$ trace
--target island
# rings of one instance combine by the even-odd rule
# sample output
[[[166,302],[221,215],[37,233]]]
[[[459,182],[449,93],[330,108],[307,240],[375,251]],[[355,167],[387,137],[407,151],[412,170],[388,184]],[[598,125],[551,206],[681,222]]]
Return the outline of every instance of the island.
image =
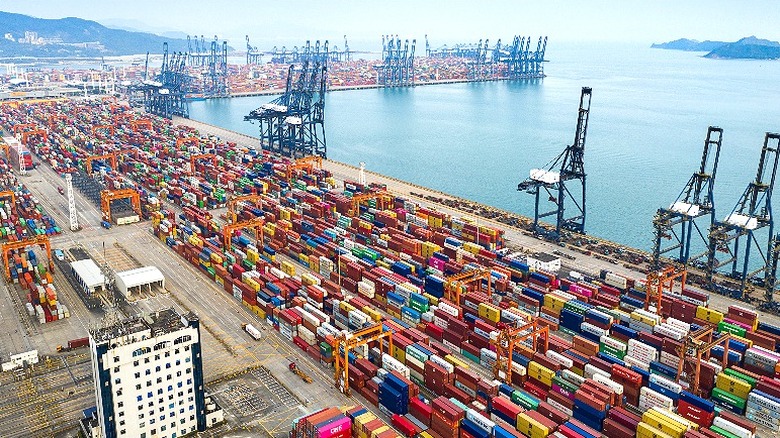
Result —
[[[758,38],[754,36],[749,36],[734,42],[709,41],[699,41],[691,39],[680,39],[664,43],[656,44],[652,44],[651,48],[655,48],[673,50],[694,51],[707,52],[703,57],[713,59],[780,59],[780,43],[773,41]]]

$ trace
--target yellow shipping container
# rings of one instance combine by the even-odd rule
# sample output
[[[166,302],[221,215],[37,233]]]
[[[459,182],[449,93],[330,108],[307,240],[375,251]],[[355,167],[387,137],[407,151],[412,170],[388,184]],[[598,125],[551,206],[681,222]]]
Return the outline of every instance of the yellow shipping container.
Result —
[[[387,304],[386,303],[386,298],[381,296],[377,294],[376,293],[373,299],[379,303],[383,305]]]
[[[295,275],[295,267],[291,262],[287,261],[282,261],[281,264],[281,269],[284,273],[288,275],[293,276]]]
[[[723,313],[701,306],[697,306],[696,317],[703,320],[716,324],[720,322],[724,317]]]
[[[266,313],[263,309],[258,306],[255,306],[255,314],[257,314],[260,318],[264,318],[266,317]]]
[[[352,305],[347,302],[342,301],[342,302],[339,303],[339,306],[342,311],[349,312],[357,309]]]
[[[188,238],[189,243],[198,247],[202,247],[203,246],[203,242],[200,238],[193,234]]]
[[[370,438],[374,438],[378,437],[381,433],[383,433],[388,430],[390,430],[389,426],[385,425],[371,432],[370,437]]]
[[[687,430],[687,426],[678,423],[654,411],[646,411],[642,417],[642,421],[655,428],[675,438],[681,438]]]
[[[428,216],[427,222],[430,227],[442,227],[442,220],[443,219],[432,216]]]
[[[551,293],[547,293],[549,294],[544,295],[544,306],[558,312],[563,308],[566,302],[564,298],[557,296]]]
[[[263,231],[264,235],[268,236],[273,237],[275,233],[275,226],[272,225],[274,224],[265,224],[263,227]]]
[[[551,432],[548,428],[524,413],[522,413],[517,416],[516,428],[519,432],[531,438],[543,438],[548,436]]]
[[[464,369],[468,369],[469,367],[470,366],[466,363],[460,360],[452,355],[446,355],[444,358],[445,360],[453,365]]]
[[[260,288],[261,288],[259,283],[255,280],[249,277],[243,280],[243,284],[244,283],[250,287],[256,292],[259,292]]]
[[[247,249],[246,254],[248,262],[255,263],[259,260],[259,253],[256,251],[251,249]]]
[[[301,281],[303,285],[312,285],[316,284],[316,279],[312,274],[305,272],[301,274]]]
[[[224,286],[224,279],[220,277],[217,275],[215,275],[215,282],[220,285]]]
[[[309,256],[305,254],[302,253],[298,255],[298,259],[304,264],[308,264],[309,262]]]
[[[405,350],[404,350],[396,344],[393,344],[393,349],[392,347],[391,355],[397,360],[404,364],[405,364],[406,359],[406,355]]]
[[[543,384],[549,387],[552,385],[552,380],[555,375],[555,372],[549,369],[534,361],[531,361],[528,366],[527,373],[528,376],[537,380]]]
[[[637,429],[636,434],[636,438],[673,438],[672,436],[644,422],[640,422]]]
[[[382,267],[386,269],[390,269],[391,265],[386,261],[381,259],[377,259],[379,260],[376,260],[376,264],[378,267]]]
[[[440,251],[441,247],[435,243],[424,241],[426,242],[422,242],[421,251],[421,255],[425,258],[432,257],[434,253]]]
[[[432,306],[438,306],[439,298],[436,297],[432,295],[426,293],[422,294],[429,300],[429,304]]]
[[[280,219],[285,220],[290,220],[290,211],[285,208],[280,208],[279,211],[279,215]]]
[[[366,307],[361,310],[374,321],[377,322],[381,321],[382,317],[381,313],[369,307]]]
[[[650,409],[650,411],[662,416],[670,419],[674,422],[684,426],[689,429],[699,430],[699,426],[698,424],[679,415],[670,411],[666,410],[656,407]]]
[[[746,382],[735,377],[720,373],[716,379],[716,387],[735,395],[740,398],[747,399],[748,394],[752,389],[751,385]]]
[[[479,317],[495,322],[500,322],[500,310],[491,304],[485,303],[480,303],[478,307],[478,313]]]
[[[400,312],[390,307],[389,306],[386,310],[388,314],[397,318],[401,318]]]
[[[483,248],[475,243],[469,242],[464,242],[463,247],[464,250],[471,253],[475,255]]]
[[[223,260],[222,256],[215,252],[212,252],[210,256],[212,262],[219,265],[222,265],[223,261]]]
[[[655,319],[646,316],[638,313],[637,312],[633,312],[630,314],[630,318],[643,323],[651,326],[655,326],[657,322]]]

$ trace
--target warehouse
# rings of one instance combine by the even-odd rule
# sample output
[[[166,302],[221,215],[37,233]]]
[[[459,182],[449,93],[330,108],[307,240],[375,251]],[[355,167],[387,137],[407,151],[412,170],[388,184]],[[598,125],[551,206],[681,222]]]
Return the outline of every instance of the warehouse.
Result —
[[[165,284],[165,278],[158,268],[153,266],[144,267],[116,273],[116,286],[118,291],[127,298],[131,298],[145,292],[151,293],[155,287],[164,288]]]
[[[548,253],[539,252],[527,257],[527,263],[530,268],[537,270],[541,269],[550,272],[558,272],[561,267],[561,258]]]
[[[91,259],[86,259],[77,261],[71,263],[71,269],[74,276],[85,292],[90,296],[103,289],[105,282],[105,278],[99,266]]]

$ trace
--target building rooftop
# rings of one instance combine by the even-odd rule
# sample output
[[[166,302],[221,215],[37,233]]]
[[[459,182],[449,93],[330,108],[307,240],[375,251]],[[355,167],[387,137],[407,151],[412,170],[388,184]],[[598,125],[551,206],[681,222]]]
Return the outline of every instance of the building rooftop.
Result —
[[[185,321],[194,321],[198,319],[193,313],[189,313],[182,315],[178,314],[173,308],[165,309],[149,314],[134,316],[121,321],[113,325],[96,329],[90,331],[92,338],[97,342],[105,341],[149,330],[154,337],[180,330],[188,325]]]
[[[533,253],[532,258],[533,258],[540,261],[544,263],[548,263],[559,259],[560,257],[547,253],[541,252],[539,252],[534,254]]]
[[[99,266],[91,259],[81,260],[75,261],[70,264],[72,268],[85,284],[90,288],[101,287],[105,284],[105,278]]]

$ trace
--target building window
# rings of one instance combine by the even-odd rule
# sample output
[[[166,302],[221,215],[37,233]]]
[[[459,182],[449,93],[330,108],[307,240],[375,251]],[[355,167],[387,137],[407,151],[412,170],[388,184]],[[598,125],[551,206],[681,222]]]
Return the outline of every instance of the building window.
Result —
[[[147,387],[151,387],[152,383],[151,381],[147,381],[146,385]]]
[[[180,351],[177,347],[174,351],[174,353],[178,355],[180,352]]]
[[[136,384],[136,390],[140,390],[141,388],[141,384]]]
[[[122,396],[122,390],[120,389],[118,389],[116,393],[117,396],[120,397]]]
[[[157,353],[154,357],[155,361],[159,361],[160,359],[160,355],[158,354]]]
[[[158,377],[156,381],[158,384],[161,383],[162,383],[162,377]]]
[[[152,398],[153,396],[153,391],[152,393],[151,391],[147,393],[147,398]]]
[[[190,405],[189,408],[190,411],[194,410],[194,405]]]
[[[119,417],[123,417],[124,415],[124,411],[120,411],[118,414]]]
[[[166,430],[166,426],[164,424],[163,427],[162,425],[160,429],[162,433],[163,432]]]
[[[145,438],[147,437],[146,432],[142,432],[140,435],[140,438]]]
[[[145,422],[140,422],[139,424],[139,428],[141,428],[145,427]]]
[[[195,417],[194,415],[190,415],[190,421],[192,421],[196,418]]]
[[[135,372],[134,374],[134,378],[138,379],[139,377],[140,379],[140,372]]]
[[[177,397],[182,397],[183,395],[183,391],[179,391],[177,395],[179,396]],[[181,386],[180,384],[179,386]]]
[[[141,412],[138,416],[139,419],[143,419],[144,418],[144,414],[142,413]]]
[[[170,394],[168,397],[169,400],[173,400],[173,394]]]
[[[155,423],[156,420],[153,418],[151,418],[149,422],[150,425]],[[152,434],[155,434],[156,433],[153,429],[152,432]]]
[[[140,361],[136,360],[133,362],[133,365],[137,367],[138,365],[139,367],[139,362]]]
[[[123,401],[119,401],[117,405],[118,409],[119,408],[123,407],[123,403],[124,405]]]
[[[186,364],[187,363],[191,362],[191,358],[190,357],[186,357],[185,360]]]
[[[170,403],[169,405],[169,409],[174,409],[174,403]]]
[[[119,423],[120,426],[124,426],[125,424],[125,420],[121,420]]]
[[[190,346],[189,345],[185,345],[184,349],[185,351],[189,351],[190,350]]]
[[[182,407],[179,411],[179,414],[184,414],[185,409],[183,408]],[[184,419],[180,420],[182,421],[182,423],[186,420]]]
[[[176,366],[179,366],[181,364],[181,360],[179,359],[177,359],[175,363]]]
[[[170,380],[168,381],[172,380],[172,375],[169,374],[167,377],[167,380]]]
[[[180,422],[180,424],[184,424],[186,420],[185,419],[181,419]]]
[[[151,373],[151,369],[147,369],[145,373],[146,375],[150,375]]]
[[[168,391],[173,391],[173,386],[171,385],[168,386]]]
[[[160,366],[156,366],[155,368],[155,372],[159,372],[161,371],[161,367]]]
[[[163,389],[159,388],[157,393],[158,395],[162,395],[163,393]]]
[[[185,372],[188,374],[190,374],[192,370],[190,369],[192,368],[186,368]]]
[[[182,382],[178,382],[177,385],[177,387],[181,388],[183,385],[183,383]]]
[[[171,367],[171,363],[169,362],[167,363],[166,364],[166,369],[170,369]]]
[[[119,362],[119,356],[114,356],[113,361],[115,362]],[[115,371],[118,371],[118,369],[115,369]]]
[[[123,430],[120,430],[120,435],[122,435],[126,434],[126,430],[125,429],[121,429]]]
[[[176,376],[179,377],[180,377],[182,373],[180,372],[182,371],[177,371]]]
[[[193,384],[192,383],[192,379],[187,379],[186,383],[189,385]]]
[[[165,357],[170,357],[170,351],[166,351],[165,353]]]
[[[150,359],[151,358],[147,357],[145,358],[144,359],[144,363],[146,364],[150,363]]]
[[[156,435],[156,429],[152,429],[151,431],[151,435]],[[150,423],[151,425],[151,422]]]

